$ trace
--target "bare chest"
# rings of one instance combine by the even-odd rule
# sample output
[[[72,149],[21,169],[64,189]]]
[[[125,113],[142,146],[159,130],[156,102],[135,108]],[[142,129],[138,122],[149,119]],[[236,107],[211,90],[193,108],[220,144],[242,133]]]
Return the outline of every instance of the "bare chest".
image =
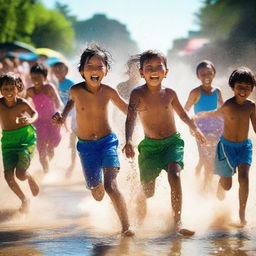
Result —
[[[139,105],[138,110],[151,112],[162,113],[160,112],[170,111],[168,110],[172,109],[171,100],[169,96],[163,95],[159,94],[161,95],[148,95],[142,99],[141,100]]]
[[[77,111],[89,112],[100,111],[105,111],[109,102],[109,99],[101,93],[95,95],[93,94],[81,92],[82,93],[77,93],[74,98],[75,104]]]

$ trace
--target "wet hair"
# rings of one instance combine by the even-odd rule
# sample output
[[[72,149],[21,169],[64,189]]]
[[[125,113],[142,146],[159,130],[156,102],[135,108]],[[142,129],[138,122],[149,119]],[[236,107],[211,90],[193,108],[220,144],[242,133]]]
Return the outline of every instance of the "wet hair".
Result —
[[[37,63],[33,65],[30,70],[30,73],[40,74],[44,76],[46,79],[48,72],[48,71],[46,67],[41,63]]]
[[[242,66],[234,70],[230,76],[229,81],[229,86],[233,88],[234,88],[236,82],[237,83],[246,83],[251,85],[253,90],[253,88],[256,84],[255,77],[253,73],[249,68]]]
[[[108,69],[110,69],[110,65],[112,61],[112,57],[110,53],[108,51],[97,44],[96,43],[92,43],[88,45],[88,46],[83,52],[81,56],[80,61],[78,65],[78,68],[79,72],[82,72],[84,68],[84,65],[94,56],[99,56],[103,58],[104,63]]]
[[[211,61],[207,60],[204,60],[202,61],[197,65],[196,69],[196,73],[198,76],[198,73],[199,69],[204,68],[209,68],[209,65],[214,72],[216,75],[216,70],[214,65]]]
[[[1,89],[3,85],[7,84],[11,85],[15,85],[20,93],[24,88],[24,85],[22,81],[22,80],[19,75],[12,72],[7,72],[9,73],[3,74],[0,78],[0,89]]]
[[[132,55],[128,61],[130,65],[135,64],[137,64],[138,68],[141,69],[142,69],[145,62],[150,60],[156,57],[157,57],[161,58],[164,63],[164,64],[167,69],[167,59],[164,54],[159,51],[155,50],[147,50],[140,54]]]

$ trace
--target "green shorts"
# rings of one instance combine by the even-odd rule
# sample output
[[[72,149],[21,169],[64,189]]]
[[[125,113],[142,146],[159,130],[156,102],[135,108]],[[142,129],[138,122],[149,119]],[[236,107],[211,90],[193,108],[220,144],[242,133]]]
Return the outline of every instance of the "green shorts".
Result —
[[[162,140],[147,138],[143,139],[138,146],[139,154],[138,161],[139,159],[140,179],[142,184],[145,184],[157,178],[160,173],[163,169],[167,171],[168,169],[168,164],[174,162],[179,164],[182,169],[184,165],[183,161],[184,149],[184,142],[181,138],[179,133],[176,133],[171,136]]]
[[[36,137],[35,128],[31,125],[29,125],[15,130],[3,131],[1,140],[2,144],[2,151],[4,170],[5,171],[13,170],[15,168],[26,170],[29,166],[35,147],[36,141]]]

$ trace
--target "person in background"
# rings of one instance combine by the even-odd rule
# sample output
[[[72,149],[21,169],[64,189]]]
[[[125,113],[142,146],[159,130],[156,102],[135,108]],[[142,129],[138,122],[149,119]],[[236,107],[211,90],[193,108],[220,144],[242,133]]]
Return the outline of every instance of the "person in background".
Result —
[[[24,194],[19,185],[15,179],[15,175],[19,180],[23,181],[27,180],[33,196],[37,196],[39,192],[39,187],[35,180],[28,171],[36,143],[36,135],[34,127],[31,124],[35,122],[38,117],[37,113],[27,101],[17,96],[19,92],[23,90],[24,86],[19,76],[13,73],[8,73],[0,76],[0,89],[2,96],[0,99],[0,114],[2,133],[1,144],[2,142],[2,153],[4,172],[5,179],[8,185],[21,201],[21,206],[19,210],[22,212],[27,212],[29,208],[29,198]]]

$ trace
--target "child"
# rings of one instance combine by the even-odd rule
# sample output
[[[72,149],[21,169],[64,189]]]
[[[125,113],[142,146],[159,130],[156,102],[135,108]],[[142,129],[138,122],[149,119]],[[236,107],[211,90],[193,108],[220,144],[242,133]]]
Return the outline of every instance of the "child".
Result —
[[[74,82],[67,78],[66,77],[68,73],[68,69],[67,65],[63,62],[56,62],[51,66],[53,73],[56,77],[58,81],[58,91],[61,99],[65,106],[68,101],[70,88],[74,85]],[[71,122],[71,126],[72,132],[70,133],[70,137],[71,157],[71,162],[70,166],[67,168],[66,176],[69,178],[75,165],[76,155],[75,145],[76,143],[75,126],[75,113],[72,109],[71,114],[71,118],[72,118]]]
[[[108,53],[97,45],[93,44],[85,49],[81,57],[79,67],[79,72],[85,81],[77,84],[72,87],[70,91],[70,98],[62,114],[56,113],[53,117],[53,121],[57,124],[63,124],[70,110],[75,106],[77,127],[76,131],[78,139],[77,148],[79,152],[85,178],[89,189],[91,189],[92,196],[98,201],[103,199],[105,189],[113,203],[122,225],[122,234],[129,236],[134,234],[129,228],[129,224],[126,206],[123,198],[118,189],[116,179],[118,172],[120,166],[117,153],[118,140],[115,134],[111,130],[108,120],[107,104],[111,101],[123,112],[127,113],[127,105],[113,88],[101,83],[101,81],[107,73],[109,68],[109,57]],[[103,167],[104,184],[102,180],[102,169]]]
[[[214,117],[223,115],[224,119],[224,128],[222,136],[218,144],[215,159],[215,173],[220,176],[217,195],[220,200],[223,200],[225,195],[225,190],[229,190],[232,186],[232,176],[236,171],[236,167],[238,170],[239,192],[239,214],[241,225],[246,225],[245,211],[249,188],[249,180],[248,176],[252,158],[252,143],[248,136],[250,119],[254,130],[256,133],[256,126],[255,103],[248,99],[256,83],[254,75],[250,69],[245,67],[240,67],[233,71],[229,79],[229,84],[234,93],[234,97],[230,98],[217,110],[208,112],[202,112],[198,114],[198,118],[205,117]]]
[[[28,183],[33,196],[37,196],[39,192],[39,187],[34,179],[27,170],[29,167],[35,146],[36,142],[36,136],[34,127],[31,125],[38,117],[37,113],[24,99],[17,97],[18,93],[23,90],[24,86],[20,78],[13,73],[8,73],[0,76],[0,90],[3,97],[0,98],[0,113],[2,132],[2,152],[4,171],[4,175],[8,185],[14,193],[18,196],[22,203],[20,209],[21,212],[28,212],[29,201],[22,191],[15,179],[14,174],[20,181],[28,180]]]
[[[137,115],[139,115],[144,130],[145,138],[138,146],[139,154],[139,159],[140,177],[145,195],[148,198],[153,196],[155,188],[155,180],[163,168],[168,172],[168,179],[171,189],[171,195],[172,207],[174,211],[174,220],[176,229],[180,225],[181,213],[182,195],[179,171],[183,168],[183,151],[184,143],[176,129],[174,117],[174,111],[176,111],[180,118],[191,128],[198,139],[203,142],[204,138],[200,131],[189,117],[182,107],[174,90],[162,86],[162,81],[166,76],[168,72],[166,57],[157,51],[148,50],[137,56],[135,56],[134,61],[140,61],[140,73],[147,83],[134,89],[131,94],[126,123],[126,143],[124,150],[128,158],[134,157],[135,152],[132,143],[132,136]],[[141,218],[145,217],[146,213],[146,207],[145,200],[142,200],[139,205]],[[183,229],[178,231],[185,235],[193,235],[194,232]]]
[[[53,158],[54,154],[54,150],[58,145],[61,139],[60,131],[59,127],[54,126],[51,119],[52,115],[56,112],[57,109],[61,107],[61,102],[57,93],[54,87],[50,84],[46,82],[47,74],[48,72],[46,68],[43,64],[36,64],[31,67],[30,73],[32,82],[34,86],[27,89],[27,93],[26,98],[31,98],[33,102],[38,113],[39,117],[35,124],[37,135],[37,150],[38,148],[40,162],[43,168],[44,173],[47,173],[49,170],[49,161]]]
[[[203,111],[209,111],[217,109],[218,105],[222,105],[223,101],[220,89],[216,88],[212,86],[212,82],[215,76],[216,72],[215,68],[212,62],[205,60],[197,64],[196,73],[198,78],[202,84],[191,91],[189,95],[188,99],[185,105],[185,110],[189,111],[194,104],[194,113],[196,114]],[[215,154],[216,146],[222,133],[223,127],[223,119],[207,117],[196,120],[196,124],[207,138],[207,144],[203,145],[198,143],[199,158],[199,162],[196,168],[196,174],[198,175],[202,166],[205,168],[204,185],[205,189],[208,188],[211,183],[213,173],[214,165],[214,158]]]
[[[128,61],[127,64],[127,70],[126,74],[128,75],[128,80],[124,82],[119,83],[116,88],[118,92],[121,96],[124,99],[128,101],[130,96],[131,91],[139,84],[140,80],[140,75],[137,68],[136,63],[131,62],[133,61]]]

